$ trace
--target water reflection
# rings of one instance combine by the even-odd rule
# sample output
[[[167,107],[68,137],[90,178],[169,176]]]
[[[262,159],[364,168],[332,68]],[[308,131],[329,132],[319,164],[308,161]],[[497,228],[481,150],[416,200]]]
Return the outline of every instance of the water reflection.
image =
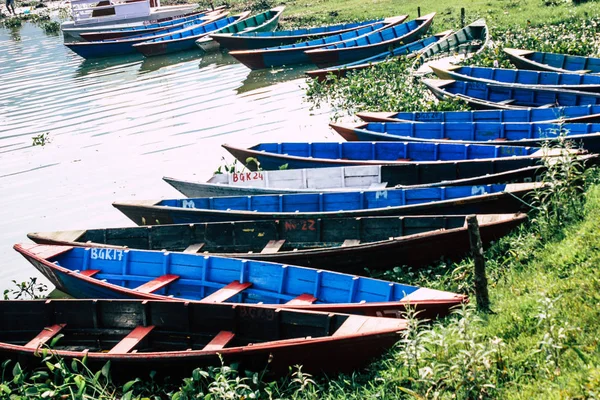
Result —
[[[284,69],[252,72],[224,52],[205,54],[194,51],[162,57],[145,59],[139,55],[85,61],[68,50],[60,37],[45,35],[39,27],[26,22],[20,30],[12,31],[0,28],[0,259],[4,260],[0,274],[0,288],[7,287],[10,280],[38,276],[37,272],[11,249],[14,243],[26,241],[26,232],[46,231],[132,225],[129,221],[111,206],[112,201],[121,200],[180,196],[160,179],[165,175],[186,179],[207,180],[222,162],[222,156],[229,162],[234,159],[220,147],[225,142],[250,145],[262,141],[307,140],[312,141],[330,139],[327,109],[312,116],[309,104],[303,103],[303,69]],[[51,142],[43,147],[32,147],[32,137],[48,131]],[[21,36],[20,42],[12,39],[16,32]]]

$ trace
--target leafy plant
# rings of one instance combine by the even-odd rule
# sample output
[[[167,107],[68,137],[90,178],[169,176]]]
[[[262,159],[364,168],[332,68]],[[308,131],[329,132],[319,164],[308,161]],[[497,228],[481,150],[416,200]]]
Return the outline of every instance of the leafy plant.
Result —
[[[42,146],[42,147],[51,142],[49,135],[49,133],[43,133],[32,137],[33,142],[32,146]]]
[[[37,282],[37,277],[30,277],[28,281],[18,282],[15,280],[11,280],[15,287],[11,289],[5,289],[3,293],[4,295],[4,300],[17,299],[41,299],[46,297],[48,292],[48,286],[45,284]]]
[[[330,104],[334,110],[333,119],[338,119],[345,115],[353,115],[359,111],[445,111],[467,109],[466,103],[458,100],[448,101],[438,101],[429,92],[423,84],[410,73],[411,60],[396,58],[383,63],[377,64],[370,68],[352,72],[345,78],[339,78],[333,75],[329,75],[324,83],[312,79],[308,81],[306,100],[312,103],[314,108],[319,108],[323,104]]]

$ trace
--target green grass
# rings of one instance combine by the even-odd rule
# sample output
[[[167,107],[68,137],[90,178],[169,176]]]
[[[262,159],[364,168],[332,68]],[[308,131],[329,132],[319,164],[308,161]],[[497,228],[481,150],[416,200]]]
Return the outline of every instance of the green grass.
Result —
[[[569,0],[461,0],[457,1],[431,0],[407,0],[403,1],[381,0],[294,0],[285,2],[286,10],[281,22],[284,27],[296,26],[317,25],[325,23],[336,23],[342,21],[353,21],[407,14],[412,18],[417,17],[417,8],[421,7],[421,15],[437,11],[433,31],[439,31],[458,27],[460,22],[460,9],[465,7],[465,20],[469,22],[480,17],[485,17],[490,25],[507,27],[512,25],[525,26],[530,22],[533,26],[544,24],[570,21],[591,16],[598,15],[598,3],[594,1],[584,2],[578,5]],[[238,9],[249,9],[258,2],[234,0],[226,2]],[[263,1],[259,2],[264,5],[279,5],[277,1]],[[214,4],[220,4],[218,0]]]

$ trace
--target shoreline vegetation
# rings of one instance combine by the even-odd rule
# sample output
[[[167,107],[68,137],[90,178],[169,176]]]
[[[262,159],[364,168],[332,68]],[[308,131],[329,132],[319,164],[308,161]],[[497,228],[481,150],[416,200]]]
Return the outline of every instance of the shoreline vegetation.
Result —
[[[530,200],[531,210],[529,222],[495,243],[485,253],[492,313],[476,311],[473,290],[473,261],[469,258],[453,264],[442,261],[414,271],[401,265],[384,273],[383,278],[471,295],[471,303],[455,311],[453,315],[433,323],[417,319],[414,313],[408,312],[409,328],[395,348],[367,368],[349,375],[318,377],[303,373],[300,366],[292,366],[287,378],[273,382],[265,371],[252,373],[237,370],[236,365],[195,371],[184,380],[163,380],[151,374],[126,383],[115,384],[108,364],[99,371],[89,371],[84,360],[69,362],[55,358],[49,348],[43,350],[39,368],[25,371],[14,361],[3,361],[0,398],[151,399],[394,399],[398,398],[415,399],[579,399],[600,397],[600,279],[597,267],[600,262],[600,174],[594,169],[585,171],[577,160],[566,156],[562,162],[550,165],[544,179],[552,184],[549,188],[538,190]],[[317,25],[381,17],[407,13],[413,18],[419,5],[422,14],[438,11],[432,32],[460,28],[460,7],[466,8],[466,24],[480,17],[486,18],[496,45],[468,62],[473,65],[492,66],[496,60],[501,67],[509,65],[500,52],[503,46],[591,56],[599,54],[600,21],[597,1],[575,2],[568,0],[529,0],[467,1],[442,3],[431,0],[401,2],[348,0],[317,1],[295,0],[287,3],[283,27]],[[324,102],[333,104],[337,117],[352,115],[357,111],[434,110],[462,109],[465,105],[434,101],[405,70],[410,64],[404,61],[393,61],[340,80],[334,79],[323,84],[310,81],[306,98],[317,107]],[[40,296],[35,280],[6,290],[5,297]],[[233,1],[227,3],[236,10],[266,8],[279,4],[263,0],[257,2]]]

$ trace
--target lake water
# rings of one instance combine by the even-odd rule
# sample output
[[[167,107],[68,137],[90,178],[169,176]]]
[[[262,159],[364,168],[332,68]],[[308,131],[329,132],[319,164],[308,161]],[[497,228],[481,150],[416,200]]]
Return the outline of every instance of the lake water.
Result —
[[[206,181],[221,164],[230,163],[234,160],[220,145],[226,143],[249,145],[267,141],[301,141],[338,140],[328,128],[329,114],[327,110],[310,111],[310,104],[303,101],[305,82],[302,69],[252,72],[227,55],[219,53],[202,55],[199,50],[165,57],[145,59],[140,56],[86,62],[63,46],[63,36],[46,35],[38,26],[26,23],[17,32],[0,28],[0,261],[0,290],[9,287],[13,279],[20,280],[39,275],[35,269],[12,249],[13,243],[28,242],[27,232],[124,226],[132,226],[131,222],[110,204],[115,200],[171,198],[182,196],[162,180],[163,175]],[[44,146],[32,146],[33,137],[47,132],[50,142]]]

